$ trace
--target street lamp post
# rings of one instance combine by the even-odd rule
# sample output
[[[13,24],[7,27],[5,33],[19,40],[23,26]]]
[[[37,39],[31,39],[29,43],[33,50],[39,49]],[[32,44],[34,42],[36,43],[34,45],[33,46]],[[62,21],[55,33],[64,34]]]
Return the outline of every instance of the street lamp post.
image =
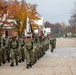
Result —
[[[59,38],[60,36],[60,26],[59,28]]]

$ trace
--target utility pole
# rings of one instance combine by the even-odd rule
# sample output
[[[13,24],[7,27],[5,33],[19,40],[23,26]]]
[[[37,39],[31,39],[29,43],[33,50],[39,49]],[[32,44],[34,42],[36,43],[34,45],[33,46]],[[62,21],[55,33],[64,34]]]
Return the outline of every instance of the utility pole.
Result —
[[[59,38],[60,36],[60,26],[59,28]]]

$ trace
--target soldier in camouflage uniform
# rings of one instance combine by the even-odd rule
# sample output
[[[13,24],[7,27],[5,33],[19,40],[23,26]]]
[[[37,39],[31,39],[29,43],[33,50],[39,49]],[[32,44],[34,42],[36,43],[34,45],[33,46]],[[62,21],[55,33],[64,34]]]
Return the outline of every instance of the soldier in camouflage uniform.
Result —
[[[34,65],[37,61],[37,35],[35,33],[33,40],[33,52],[34,50],[33,55],[33,63]]]
[[[37,58],[39,61],[40,55],[40,48],[41,44],[40,46],[40,40],[38,35],[37,42]]]
[[[10,44],[11,52],[10,50],[11,58],[11,62],[10,66],[12,66],[13,68],[14,64],[14,59],[16,63],[16,66],[18,66],[18,49],[19,45],[18,41],[17,41],[15,36],[11,38],[13,39],[12,40]]]
[[[2,42],[3,47],[2,48],[2,61],[4,65],[6,62],[6,51],[4,47],[5,47],[5,39],[3,38],[1,42]]]
[[[4,43],[4,39],[1,38],[2,35],[0,35],[0,65],[1,67],[1,63],[2,61],[4,65],[6,61],[5,56]]]
[[[21,36],[19,39],[19,62],[23,61],[24,63],[25,56],[24,45],[25,47],[25,42]]]
[[[3,47],[2,42],[1,36],[2,36],[0,33],[0,65],[1,67],[2,57],[2,45]]]
[[[52,37],[50,40],[51,51],[52,53],[55,47],[54,39]]]
[[[31,36],[27,36],[26,41],[26,46],[25,44],[26,50],[26,68],[32,67],[33,61],[32,55],[33,49],[33,42]]]
[[[56,48],[56,38],[54,36],[54,48]]]
[[[5,38],[5,43],[4,47],[5,53],[5,59],[7,59],[9,63],[10,61],[10,45],[7,35]]]

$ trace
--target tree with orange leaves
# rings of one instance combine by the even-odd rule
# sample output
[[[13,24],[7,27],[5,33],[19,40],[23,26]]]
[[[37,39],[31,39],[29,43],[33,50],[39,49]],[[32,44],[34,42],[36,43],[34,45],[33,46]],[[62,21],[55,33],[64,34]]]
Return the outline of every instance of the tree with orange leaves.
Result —
[[[0,0],[0,34],[3,34],[5,32],[5,28],[4,30],[3,25],[6,24],[2,22],[4,18],[4,15],[7,14],[7,2],[4,0]]]
[[[28,4],[23,0],[20,2],[19,2],[16,0],[10,3],[9,4],[10,7],[8,7],[8,14],[7,18],[15,20],[14,27],[14,29],[19,33],[17,34],[22,35],[23,32],[24,34],[24,30],[26,27],[27,16],[28,16],[31,22],[32,27],[37,26],[34,22],[34,20],[38,20],[39,19],[37,10],[36,9],[37,5],[35,3],[34,5]]]

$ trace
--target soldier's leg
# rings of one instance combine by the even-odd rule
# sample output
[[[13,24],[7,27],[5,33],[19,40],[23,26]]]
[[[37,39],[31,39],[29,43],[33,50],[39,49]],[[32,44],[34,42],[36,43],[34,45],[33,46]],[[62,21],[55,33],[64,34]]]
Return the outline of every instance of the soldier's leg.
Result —
[[[7,61],[10,62],[10,51],[9,48],[6,52]]]
[[[33,56],[34,56],[33,52],[30,52],[29,57],[30,55],[29,61],[30,59],[29,65],[31,69],[32,66],[34,61]]]
[[[20,49],[18,53],[19,55],[19,62],[21,63],[22,56],[21,51]]]
[[[14,61],[15,55],[13,49],[10,53],[11,61],[10,67],[11,65],[13,68],[14,64]]]
[[[4,65],[6,62],[6,49],[2,49],[2,61]]]
[[[32,65],[34,65],[35,61],[35,52],[34,52],[30,55],[32,55]]]
[[[30,57],[28,51],[26,51],[26,68],[29,68]]]
[[[54,49],[53,46],[54,45],[51,45],[51,51],[52,53]]]
[[[2,58],[2,54],[0,50],[0,65],[1,67]]]
[[[23,49],[21,53],[22,53],[22,61],[24,62],[25,57],[25,53]]]
[[[18,51],[17,49],[13,52],[15,52],[14,55],[15,53],[15,58],[16,66],[18,66]]]

